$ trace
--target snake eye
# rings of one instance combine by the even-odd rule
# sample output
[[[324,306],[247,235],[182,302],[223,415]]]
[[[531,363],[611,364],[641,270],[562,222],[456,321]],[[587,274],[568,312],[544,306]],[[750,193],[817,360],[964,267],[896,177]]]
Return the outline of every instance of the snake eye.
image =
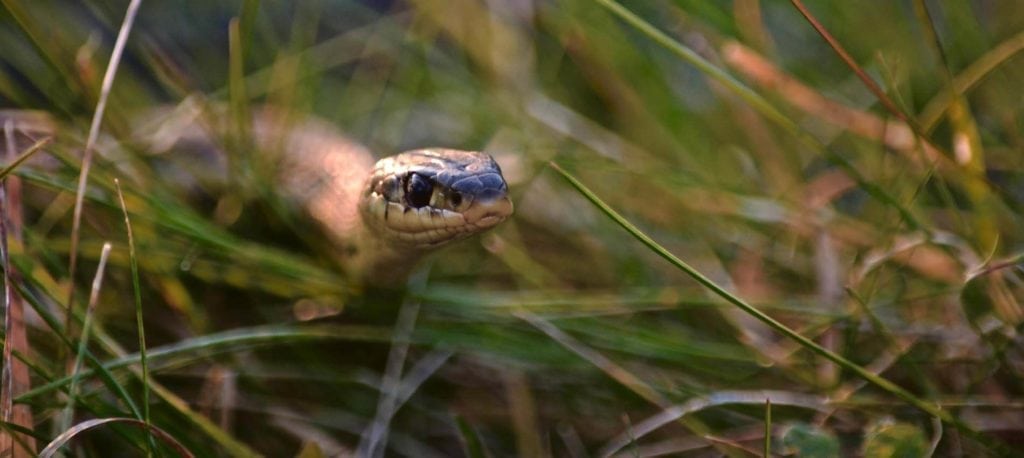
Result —
[[[415,208],[420,208],[429,204],[433,193],[433,185],[429,179],[425,178],[418,174],[412,172],[407,179],[405,193],[408,204]]]

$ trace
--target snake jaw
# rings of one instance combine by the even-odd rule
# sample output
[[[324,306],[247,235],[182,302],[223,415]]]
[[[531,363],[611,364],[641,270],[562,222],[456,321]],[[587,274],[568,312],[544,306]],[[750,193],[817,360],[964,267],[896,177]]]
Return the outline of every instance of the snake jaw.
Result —
[[[360,207],[364,222],[381,239],[402,245],[423,249],[434,248],[488,229],[509,218],[514,208],[507,194],[507,187],[498,165],[489,155],[477,152],[443,149],[426,149],[407,152],[378,161],[367,185],[367,191]]]

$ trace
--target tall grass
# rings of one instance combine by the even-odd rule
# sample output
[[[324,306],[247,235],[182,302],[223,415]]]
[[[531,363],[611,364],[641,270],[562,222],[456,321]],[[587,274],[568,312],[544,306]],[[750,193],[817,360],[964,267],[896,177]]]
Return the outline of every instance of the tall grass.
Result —
[[[28,387],[7,382],[5,399],[32,415],[4,417],[16,457],[62,449],[85,457],[129,450],[158,456],[219,455],[590,456],[856,454],[998,455],[1024,451],[1021,374],[1023,157],[1019,89],[1024,9],[1012,1],[782,2],[616,1],[486,2],[478,0],[383,2],[143,2],[115,77],[108,71],[128,1],[44,2],[0,0],[0,116],[12,154],[2,173],[25,182],[20,207],[5,204],[7,221],[21,221],[24,237],[9,242],[9,284],[26,305],[27,347],[6,346],[30,374]],[[346,279],[338,250],[301,209],[283,197],[261,160],[281,146],[257,142],[249,135],[251,110],[267,105],[296,120],[308,114],[323,118],[380,155],[432,145],[490,151],[503,166],[517,208],[515,217],[491,232],[451,247],[419,264],[408,287],[373,289]],[[192,147],[163,148],[172,129],[154,110],[210,120],[212,143],[226,149],[225,164]],[[112,242],[93,315],[69,303],[86,304],[101,245]],[[67,367],[67,355],[80,355],[80,371]]]

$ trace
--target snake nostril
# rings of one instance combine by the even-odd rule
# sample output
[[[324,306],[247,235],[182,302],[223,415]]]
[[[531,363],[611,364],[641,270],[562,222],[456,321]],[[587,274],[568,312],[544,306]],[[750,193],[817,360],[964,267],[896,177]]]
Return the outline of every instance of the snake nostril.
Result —
[[[455,192],[453,192],[450,198],[451,203],[453,207],[458,207],[462,202],[462,197],[461,193]]]

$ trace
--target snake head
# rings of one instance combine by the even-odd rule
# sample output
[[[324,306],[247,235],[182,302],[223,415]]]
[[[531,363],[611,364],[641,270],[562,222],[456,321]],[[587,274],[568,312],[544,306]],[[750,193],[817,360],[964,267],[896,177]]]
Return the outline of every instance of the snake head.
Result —
[[[419,248],[433,248],[483,231],[500,223],[512,214],[513,206],[507,194],[508,188],[499,166],[490,155],[478,152],[434,148],[409,151],[377,161],[366,187],[366,193],[360,207],[363,221],[368,227],[386,240]]]

